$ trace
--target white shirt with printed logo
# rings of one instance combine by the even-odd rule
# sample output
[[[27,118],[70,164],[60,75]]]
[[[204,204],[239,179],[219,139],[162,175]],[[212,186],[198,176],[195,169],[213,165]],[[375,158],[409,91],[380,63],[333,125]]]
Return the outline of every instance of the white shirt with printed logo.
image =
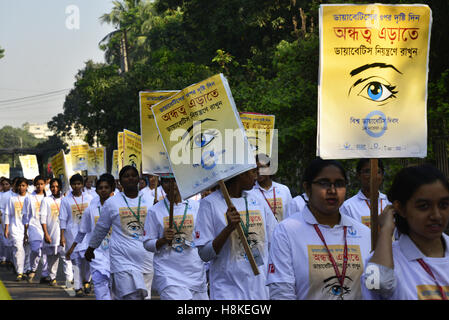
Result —
[[[13,192],[5,208],[5,221],[4,223],[9,225],[9,236],[12,241],[18,246],[22,240],[23,242],[24,234],[24,226],[22,221],[23,215],[23,210],[25,199],[30,195],[21,196]]]
[[[193,246],[194,234],[194,227],[197,220],[197,214],[199,207],[199,201],[194,200],[184,201],[174,205],[173,212],[173,221],[179,229],[182,223],[182,227],[179,231],[180,237],[188,242],[177,250],[167,245],[162,246],[159,250],[156,250],[156,241],[163,237],[164,228],[168,228],[169,213],[167,209],[170,205],[166,198],[152,207],[149,212],[146,219],[145,226],[146,234],[144,242],[145,248],[155,253],[153,258],[154,270],[153,286],[159,293],[168,286],[181,286],[197,292],[203,292],[207,291],[205,264],[198,255],[198,249]],[[184,211],[186,215],[183,224]],[[178,233],[175,228],[176,235]]]
[[[24,205],[22,221],[24,225],[28,225],[28,229],[27,229],[29,241],[43,241],[43,231],[42,227],[40,223],[40,211],[43,199],[44,199],[44,195],[38,195],[34,192],[26,198],[24,202]]]
[[[51,239],[51,243],[49,244],[44,241],[43,247],[58,247],[60,243],[60,228],[59,217],[62,197],[56,198],[52,195],[51,195],[44,198],[41,205],[40,218],[40,224],[46,224],[47,231]]]
[[[258,250],[263,261],[263,265],[259,266],[260,275],[255,276],[245,254],[236,229],[229,237],[216,257],[210,261],[209,275],[210,279],[210,299],[215,300],[252,300],[257,299],[264,300],[269,298],[268,289],[265,285],[268,259],[268,247],[271,240],[271,235],[277,222],[271,210],[265,202],[254,196],[250,193],[246,193],[248,205],[249,219],[248,237],[250,246],[253,250]],[[213,241],[227,225],[226,212],[228,208],[221,191],[217,190],[201,200],[195,231],[195,246],[203,246]],[[242,218],[242,222],[246,227],[246,212],[245,199],[241,198],[230,198]]]
[[[344,226],[347,229],[348,260],[343,289],[340,285],[326,249],[314,227],[318,223],[307,206],[300,212],[296,213],[279,224],[274,231],[270,251],[267,285],[283,284],[289,284],[285,287],[292,288],[293,292],[281,293],[281,297],[285,295],[300,300],[336,300],[340,298],[340,293],[345,300],[362,299],[360,280],[364,266],[363,264],[369,254],[371,245],[369,228],[358,222],[342,214],[339,224],[332,227],[325,225],[317,225],[341,273],[344,254]],[[271,295],[272,300],[280,297]]]
[[[250,192],[261,199],[261,201],[265,201],[273,211],[275,211],[276,220],[281,221],[286,218],[286,210],[289,204],[292,199],[291,193],[288,187],[282,184],[272,181],[271,187],[267,190],[260,186],[256,180],[255,186]]]
[[[60,213],[59,220],[60,218],[60,228],[65,230],[64,234],[66,241],[66,245],[65,247],[67,251],[72,245],[78,232],[82,216],[92,200],[92,198],[89,194],[85,193],[78,197],[74,197],[71,192],[69,195],[63,198],[61,202]],[[77,252],[87,250],[88,242],[85,238],[82,243],[78,243],[73,252]]]
[[[308,197],[306,193],[297,196],[292,199],[289,203],[287,207],[286,212],[284,218],[285,219],[294,214],[303,210],[303,208],[307,205]]]
[[[89,206],[84,213],[80,223],[79,232],[85,234],[83,241],[89,242],[96,224],[100,216],[104,210],[104,205],[101,205],[100,198],[98,197],[91,201]],[[103,240],[100,246],[94,250],[95,258],[89,263],[92,271],[96,270],[103,274],[109,276],[110,268],[109,248],[110,242],[111,230]]]
[[[88,245],[93,248],[98,248],[104,238],[98,236],[97,229],[101,230],[101,235],[106,234],[112,228],[109,245],[110,261],[110,271],[113,273],[124,271],[132,271],[145,273],[152,272],[153,254],[144,249],[143,245],[144,233],[144,225],[149,209],[152,205],[147,203],[144,197],[141,197],[140,210],[140,214],[137,212],[139,196],[135,198],[127,198],[123,192],[119,192],[105,201],[103,211],[98,220]],[[137,218],[137,216],[140,220],[140,224]],[[133,214],[130,209],[135,213]]]
[[[400,238],[392,244],[393,252],[394,270],[371,263],[368,264],[362,279],[363,293],[365,299],[376,300],[380,299],[391,300],[441,300],[441,296],[435,281],[425,270],[417,260],[421,258],[430,269],[438,283],[442,288],[449,299],[449,236],[443,233],[442,236],[445,243],[445,250],[444,257],[440,258],[427,257],[421,252],[408,235],[402,234]],[[373,290],[368,290],[366,284],[366,279],[371,283],[377,283],[369,276],[373,277],[375,273],[367,272],[373,265],[378,267],[379,273],[379,277],[378,281],[379,287],[376,291],[375,285],[370,285]]]
[[[369,227],[370,227],[370,200],[365,196],[360,189],[357,194],[350,198],[346,200],[340,208],[340,212],[360,222]],[[383,210],[387,205],[391,204],[388,200],[386,195],[380,192],[379,191],[378,202],[378,206],[379,214],[381,214]]]

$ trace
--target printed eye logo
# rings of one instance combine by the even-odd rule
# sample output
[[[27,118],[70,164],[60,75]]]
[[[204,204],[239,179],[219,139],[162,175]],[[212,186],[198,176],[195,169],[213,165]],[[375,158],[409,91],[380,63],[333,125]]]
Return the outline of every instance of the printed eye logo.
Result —
[[[386,85],[376,81],[374,81],[369,83],[360,91],[358,95],[370,100],[377,102],[381,102],[386,100],[390,98],[395,98],[395,94],[398,92],[393,90],[396,88],[394,86]]]
[[[206,146],[210,143],[211,143],[213,139],[217,136],[217,133],[214,132],[214,130],[208,130],[203,133],[200,133],[196,135],[193,139],[193,141],[196,146],[197,147],[201,147],[199,148]]]

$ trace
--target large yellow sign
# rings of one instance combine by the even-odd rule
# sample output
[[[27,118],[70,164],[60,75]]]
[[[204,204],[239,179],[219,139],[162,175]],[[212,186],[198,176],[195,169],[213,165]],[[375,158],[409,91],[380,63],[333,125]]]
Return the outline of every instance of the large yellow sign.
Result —
[[[432,21],[430,8],[425,5],[337,5],[320,5],[320,63],[317,154],[323,158],[335,158],[339,159],[352,158],[412,157],[425,157],[427,153],[427,136],[426,113],[427,83],[430,30]]]
[[[27,179],[34,179],[38,174],[39,176],[39,168],[36,155],[27,155],[23,156],[19,156],[19,158],[21,165],[23,173],[23,176]]]
[[[166,99],[178,92],[179,91],[143,91],[139,93],[140,103],[140,116],[141,126],[142,148],[142,173],[150,174],[169,173],[170,171],[169,161],[162,143],[151,109],[153,105]]]
[[[9,178],[10,176],[10,165],[8,164],[0,164],[0,177],[4,177]]]
[[[118,148],[117,146],[118,152],[118,172],[120,172],[120,171],[123,166],[123,155],[124,151],[123,140],[123,132],[118,132],[117,136]]]
[[[87,161],[89,145],[87,144],[82,144],[84,145],[79,145],[71,146],[70,149],[70,153],[72,166],[72,170],[76,172],[78,172],[89,169],[88,168],[88,159]]]
[[[60,179],[63,185],[62,187],[62,191],[65,192],[69,189],[69,178],[67,170],[66,159],[63,149],[58,154],[54,155],[50,160],[54,177]]]
[[[153,106],[152,109],[159,132],[170,161],[170,165],[183,200],[204,190],[222,180],[229,178],[255,167],[255,158],[249,144],[226,78],[221,73],[184,89],[175,95]]]
[[[124,150],[123,161],[123,166],[130,165],[136,168],[141,173],[141,163],[142,165],[141,156],[141,138],[138,134],[124,128],[123,136],[124,138],[124,142],[123,146]]]
[[[272,145],[273,133],[275,121],[275,116],[249,112],[240,112],[240,118],[245,129],[248,140],[255,155],[260,153],[265,154],[271,157]]]
[[[99,176],[104,173],[106,172],[105,159],[105,149],[104,147],[101,147],[97,148],[90,148],[87,153],[87,158],[88,167],[87,165],[88,175],[91,176]]]

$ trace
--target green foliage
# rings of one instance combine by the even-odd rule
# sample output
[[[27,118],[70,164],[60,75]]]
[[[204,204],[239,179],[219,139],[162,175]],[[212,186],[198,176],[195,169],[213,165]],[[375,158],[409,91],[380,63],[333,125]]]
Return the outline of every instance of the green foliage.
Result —
[[[0,148],[8,149],[13,147],[18,148],[18,147],[27,148],[31,148],[36,147],[39,143],[44,141],[43,139],[39,139],[35,138],[32,134],[27,131],[23,129],[18,128],[14,128],[10,126],[5,126],[0,129]],[[0,155],[0,163],[9,163],[11,168],[13,166],[13,161],[11,155]],[[16,154],[15,159],[16,164],[19,164],[19,159]]]
[[[75,86],[67,97],[64,106],[64,113],[56,115],[48,125],[62,135],[67,135],[71,127],[87,130],[87,140],[91,145],[95,138],[110,149],[116,148],[116,133],[126,128],[140,133],[138,92],[142,90],[168,90],[181,89],[221,71],[228,79],[239,111],[251,111],[275,115],[279,138],[279,168],[276,179],[288,184],[295,195],[301,190],[301,177],[304,169],[316,153],[317,106],[319,57],[318,8],[321,3],[341,3],[345,1],[293,0],[289,1],[267,0],[229,0],[225,1],[177,0],[135,1],[113,1],[114,6],[111,12],[102,16],[99,20],[117,27],[115,31],[105,37],[99,46],[105,51],[106,64],[97,64],[89,61],[76,77]],[[434,160],[433,141],[438,138],[449,136],[447,121],[449,111],[448,107],[449,61],[445,57],[447,46],[445,31],[448,27],[449,7],[445,1],[433,0],[423,0],[432,8],[433,20],[430,59],[428,112],[429,130],[429,161]],[[397,159],[385,159],[386,172],[384,188],[389,188],[392,176],[408,161]],[[356,160],[345,160],[344,165],[348,168],[350,183],[349,194],[355,193],[358,187],[354,171]],[[119,74],[119,68],[123,62],[123,40],[126,40],[126,51],[129,64],[129,72]],[[414,1],[386,0],[382,3],[413,3]],[[354,3],[370,3],[358,0]]]
[[[5,50],[0,47],[0,59],[4,57],[4,54]]]

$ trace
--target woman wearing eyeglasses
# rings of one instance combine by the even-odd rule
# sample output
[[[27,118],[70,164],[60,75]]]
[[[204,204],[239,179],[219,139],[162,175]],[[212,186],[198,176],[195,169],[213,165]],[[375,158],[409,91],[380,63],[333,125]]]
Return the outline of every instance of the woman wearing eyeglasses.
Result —
[[[371,244],[369,228],[347,216],[340,214],[339,209],[345,198],[346,188],[346,172],[339,162],[332,160],[323,160],[319,158],[313,161],[305,171],[303,179],[303,186],[309,199],[308,203],[304,208],[279,224],[274,230],[270,252],[267,284],[270,289],[270,298],[274,300],[308,299],[315,300],[362,299],[360,279],[364,266],[363,262],[368,258]]]
[[[356,177],[360,182],[361,188],[358,193],[344,202],[340,209],[340,212],[347,215],[369,227],[370,227],[370,210],[371,206],[370,199],[370,159],[360,159],[357,164],[356,171]],[[379,191],[378,200],[378,213],[380,214],[387,205],[391,204],[388,200],[386,195],[380,192]],[[382,183],[384,172],[384,167],[382,162],[379,158],[378,166],[379,164],[378,172],[376,176],[376,182],[379,187]]]

